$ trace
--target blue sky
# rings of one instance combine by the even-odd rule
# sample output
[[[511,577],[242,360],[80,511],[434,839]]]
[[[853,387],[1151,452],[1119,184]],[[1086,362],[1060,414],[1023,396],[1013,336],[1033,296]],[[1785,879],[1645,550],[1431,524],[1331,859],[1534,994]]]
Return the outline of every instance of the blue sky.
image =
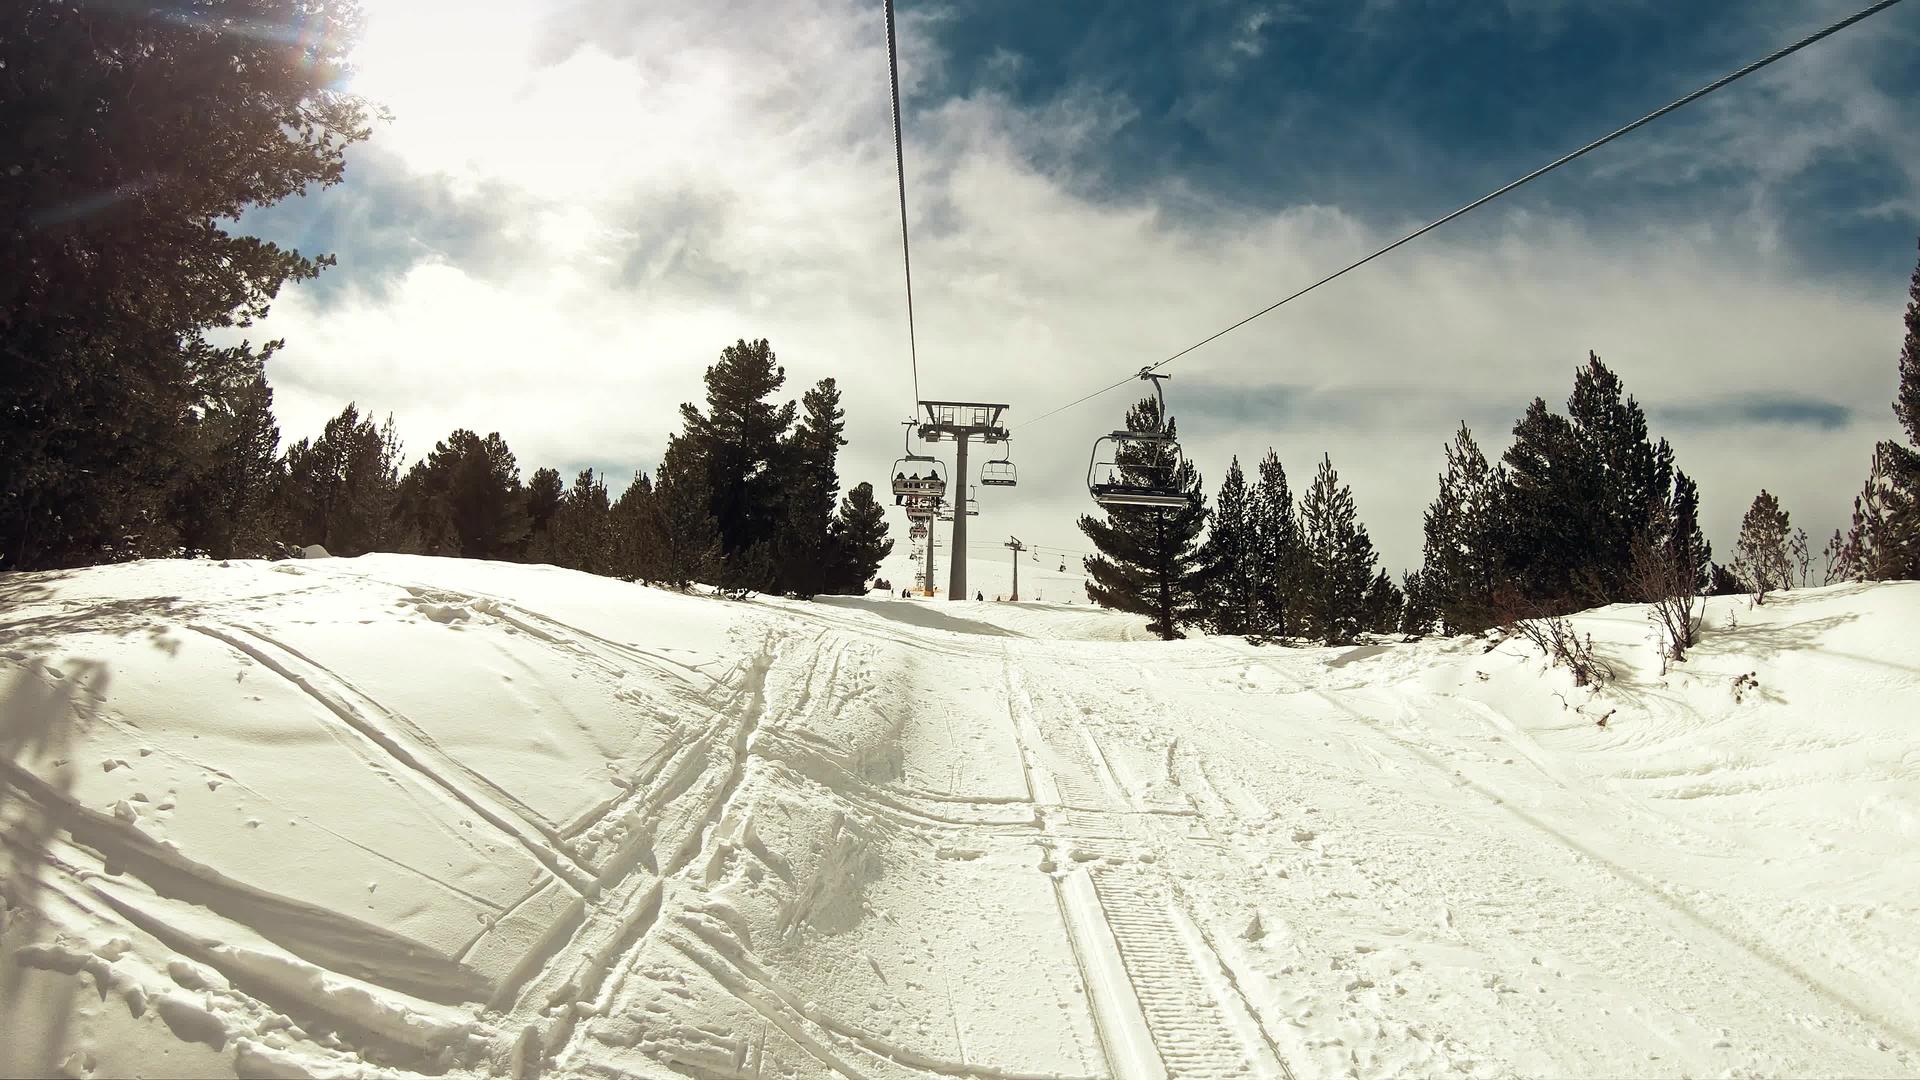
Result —
[[[1226,206],[1273,210],[1301,203],[1334,204],[1385,226],[1444,213],[1861,5],[1690,0],[1684,3],[1584,2],[1486,3],[1213,0],[1190,4],[992,1],[940,8],[931,30],[949,58],[909,105],[993,92],[1031,110],[1068,94],[1108,97],[1117,121],[1109,136],[1079,147],[1068,164],[1091,196],[1135,193],[1175,180],[1196,187],[1200,213]],[[1911,237],[1920,231],[1912,162],[1897,149],[1853,141],[1773,174],[1759,161],[1708,155],[1651,160],[1653,151],[1715,138],[1720,104],[1736,95],[1769,98],[1769,120],[1780,130],[1830,123],[1845,99],[1787,103],[1776,93],[1805,58],[1792,58],[1705,102],[1514,195],[1510,204],[1610,225],[1676,216],[1735,224],[1760,186],[1782,207],[1789,251],[1813,269],[1887,280],[1911,268]],[[1895,9],[1849,32],[1848,48],[1868,87],[1891,100],[1920,100],[1915,14]]]
[[[393,110],[337,188],[251,216],[251,228],[341,259],[323,280],[288,291],[264,330],[289,338],[271,372],[289,439],[351,400],[395,417],[415,454],[457,425],[503,432],[526,466],[649,468],[718,348],[739,337],[770,337],[799,390],[828,374],[847,389],[849,480],[886,476],[910,398],[881,11],[869,0],[688,6],[372,0],[357,88]],[[904,3],[899,9],[923,392],[1011,401],[1016,424],[1183,347],[1362,253],[1853,8],[1852,3],[1552,1],[1444,5],[1430,2]],[[1211,485],[1234,453],[1251,459],[1276,446],[1301,488],[1322,451],[1333,454],[1391,567],[1413,566],[1443,444],[1463,420],[1494,453],[1531,396],[1559,402],[1589,348],[1614,365],[1704,488],[1709,527],[1724,546],[1753,492],[1767,485],[1815,533],[1840,525],[1873,440],[1888,435],[1900,312],[1920,223],[1920,7],[1903,4],[1569,167],[1179,361],[1168,389],[1183,432]],[[1019,432],[1022,487],[990,492],[982,527],[1075,547],[1086,445],[1126,408],[1119,391]]]

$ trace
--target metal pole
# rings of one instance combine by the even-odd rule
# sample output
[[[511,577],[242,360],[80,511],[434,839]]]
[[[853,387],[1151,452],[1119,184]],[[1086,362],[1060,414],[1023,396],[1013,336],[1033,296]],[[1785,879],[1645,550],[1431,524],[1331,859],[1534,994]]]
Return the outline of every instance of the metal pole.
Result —
[[[929,597],[935,596],[935,528],[937,524],[937,510],[934,518],[930,518],[927,523],[926,555],[923,568],[924,578],[924,594]]]
[[[968,471],[968,432],[956,432],[956,473],[949,486],[957,488],[958,496],[955,506],[952,546],[954,557],[950,573],[949,601],[966,599],[967,584],[966,571],[966,534],[968,501],[966,496]]]
[[[1010,542],[1007,546],[1011,549],[1013,569],[1012,574],[1012,592],[1010,602],[1019,602],[1018,580],[1019,555],[1024,548],[1016,538],[1010,538]]]

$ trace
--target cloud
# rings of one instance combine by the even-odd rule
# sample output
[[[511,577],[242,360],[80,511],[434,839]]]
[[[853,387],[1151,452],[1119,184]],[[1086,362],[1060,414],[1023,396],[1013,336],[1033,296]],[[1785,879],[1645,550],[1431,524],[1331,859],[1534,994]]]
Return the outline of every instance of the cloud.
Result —
[[[1729,428],[1743,428],[1759,425],[1772,425],[1834,431],[1844,428],[1855,419],[1854,410],[1844,405],[1808,398],[1757,397],[1753,398],[1735,398],[1675,407],[1658,407],[1653,410],[1652,422],[1683,430],[1703,432]]]
[[[326,284],[284,294],[265,329],[289,340],[270,371],[288,438],[309,433],[348,400],[395,417],[411,450],[423,450],[456,426],[502,431],[525,467],[596,464],[615,473],[656,463],[681,401],[701,400],[701,371],[736,337],[769,337],[789,372],[788,395],[829,374],[844,388],[851,440],[841,471],[848,483],[888,476],[912,402],[883,35],[871,5],[577,5],[538,23],[495,6],[392,0],[372,8],[376,37],[362,76],[397,116],[351,158],[348,183],[309,200],[283,223],[351,254]],[[1532,203],[1493,207],[1353,274],[1172,364],[1168,400],[1211,486],[1236,452],[1245,462],[1277,447],[1300,489],[1328,451],[1394,569],[1418,563],[1420,518],[1452,430],[1465,420],[1491,455],[1532,396],[1561,403],[1590,347],[1621,373],[1703,486],[1709,530],[1728,544],[1749,497],[1765,485],[1816,533],[1839,523],[1874,439],[1887,434],[1903,276],[1871,284],[1807,273],[1725,219],[1623,214],[1608,225]],[[1421,222],[1329,200],[1266,207],[1216,198],[1199,182],[1165,176],[1123,191],[1099,182],[1099,151],[1130,126],[1138,102],[1088,78],[1040,101],[1018,101],[996,86],[933,94],[943,72],[938,13],[901,22],[921,393],[1011,402],[1020,487],[982,490],[975,536],[1014,532],[1031,543],[1078,548],[1086,455],[1094,437],[1118,424],[1135,386],[1024,428],[1019,423],[1185,347]]]

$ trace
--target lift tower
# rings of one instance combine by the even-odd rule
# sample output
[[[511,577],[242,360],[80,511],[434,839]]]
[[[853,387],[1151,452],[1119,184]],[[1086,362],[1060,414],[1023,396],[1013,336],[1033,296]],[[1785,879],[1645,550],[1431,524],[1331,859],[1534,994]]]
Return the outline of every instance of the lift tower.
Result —
[[[990,445],[1005,442],[1010,434],[1001,421],[1007,404],[924,400],[918,403],[926,416],[919,426],[920,437],[928,443],[951,437],[956,443],[955,475],[960,483],[965,483],[969,440],[976,439]],[[967,508],[963,503],[954,515],[949,600],[965,599],[967,591],[966,570],[966,550]]]

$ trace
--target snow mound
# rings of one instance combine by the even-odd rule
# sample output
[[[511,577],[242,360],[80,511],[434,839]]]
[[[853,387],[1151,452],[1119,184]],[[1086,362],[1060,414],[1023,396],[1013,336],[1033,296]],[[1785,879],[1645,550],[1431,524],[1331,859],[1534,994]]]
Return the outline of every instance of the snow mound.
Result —
[[[1689,661],[1662,675],[1633,605],[1576,616],[1619,677],[1592,693],[1518,646],[1461,639],[1329,649],[1258,648],[1233,638],[1151,642],[1136,619],[1060,601],[728,600],[666,592],[546,567],[371,555],[299,562],[151,562],[0,580],[0,1073],[287,1076],[731,1076],[1890,1075],[1920,1071],[1920,842],[1920,583],[1850,586],[1712,603],[1705,638]]]

